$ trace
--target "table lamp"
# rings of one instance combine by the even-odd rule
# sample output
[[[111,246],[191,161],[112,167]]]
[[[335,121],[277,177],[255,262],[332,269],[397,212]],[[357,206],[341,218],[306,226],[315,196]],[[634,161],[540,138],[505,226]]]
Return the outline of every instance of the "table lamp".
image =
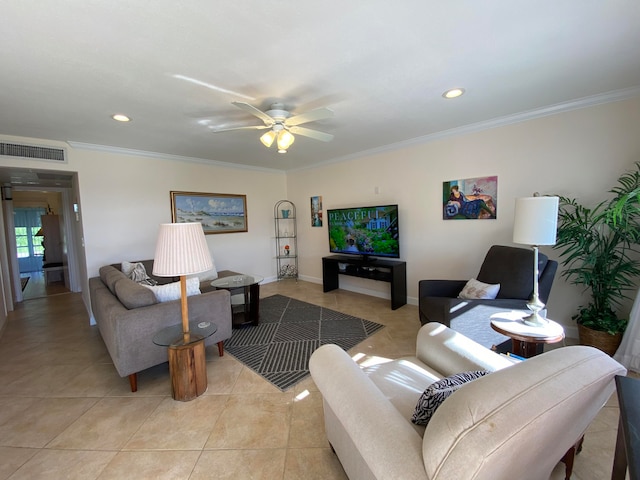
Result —
[[[213,263],[201,223],[170,223],[160,225],[153,266],[153,274],[162,277],[180,277],[182,326],[184,341],[189,342],[189,328],[186,283],[186,276],[207,271],[213,268]]]
[[[540,196],[536,193],[533,197],[516,198],[513,237],[514,243],[531,245],[534,252],[534,271],[533,276],[534,288],[532,296],[526,306],[531,310],[531,314],[523,318],[524,323],[531,326],[543,326],[547,324],[547,320],[538,313],[546,306],[538,297],[538,278],[539,274],[538,255],[538,245],[554,245],[556,241],[556,236],[559,198],[550,196]]]

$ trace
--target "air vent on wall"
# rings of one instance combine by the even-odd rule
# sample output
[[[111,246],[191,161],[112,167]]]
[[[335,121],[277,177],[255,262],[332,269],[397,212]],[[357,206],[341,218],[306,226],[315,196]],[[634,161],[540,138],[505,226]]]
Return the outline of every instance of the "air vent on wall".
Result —
[[[65,150],[61,148],[46,147],[34,145],[29,145],[10,143],[0,142],[0,156],[6,156],[24,158],[43,160],[66,163],[66,159]]]

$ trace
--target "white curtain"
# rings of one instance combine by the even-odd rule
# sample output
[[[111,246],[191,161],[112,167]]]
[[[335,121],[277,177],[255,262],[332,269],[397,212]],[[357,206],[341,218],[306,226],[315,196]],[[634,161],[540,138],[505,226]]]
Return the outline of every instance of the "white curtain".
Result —
[[[614,359],[621,363],[629,370],[636,372],[640,372],[640,289],[637,294],[630,314],[629,321],[620,346],[614,355]]]

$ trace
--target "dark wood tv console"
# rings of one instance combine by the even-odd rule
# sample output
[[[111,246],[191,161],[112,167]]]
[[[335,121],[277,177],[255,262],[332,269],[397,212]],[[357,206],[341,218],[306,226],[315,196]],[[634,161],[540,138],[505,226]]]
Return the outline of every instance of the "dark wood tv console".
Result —
[[[339,288],[339,275],[344,275],[386,282],[391,283],[391,307],[394,311],[407,303],[406,270],[406,262],[386,259],[364,259],[352,256],[334,255],[323,258],[323,291],[327,292]]]

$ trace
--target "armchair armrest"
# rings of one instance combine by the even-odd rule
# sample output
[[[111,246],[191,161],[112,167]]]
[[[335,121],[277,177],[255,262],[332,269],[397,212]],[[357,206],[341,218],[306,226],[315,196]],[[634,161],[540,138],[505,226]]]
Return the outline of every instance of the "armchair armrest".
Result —
[[[467,337],[439,323],[433,322],[425,325],[419,330],[416,343],[416,356],[423,363],[433,368],[445,376],[472,370],[483,370],[494,371],[511,366],[512,362],[506,358],[496,353]]]
[[[419,298],[426,297],[444,297],[455,298],[462,290],[467,282],[466,280],[421,280],[419,283]]]
[[[423,325],[429,322],[438,322],[450,327],[450,318],[451,302],[456,300],[457,296],[466,284],[466,280],[421,280],[419,283],[419,315],[421,324]]]
[[[360,368],[347,353],[337,346],[329,344],[319,347],[311,356],[309,366],[313,379],[323,397],[325,412],[325,422],[327,437],[339,458],[349,478],[372,478],[385,479],[398,478],[399,472],[404,479],[426,479],[422,454],[422,438],[418,433]]]

